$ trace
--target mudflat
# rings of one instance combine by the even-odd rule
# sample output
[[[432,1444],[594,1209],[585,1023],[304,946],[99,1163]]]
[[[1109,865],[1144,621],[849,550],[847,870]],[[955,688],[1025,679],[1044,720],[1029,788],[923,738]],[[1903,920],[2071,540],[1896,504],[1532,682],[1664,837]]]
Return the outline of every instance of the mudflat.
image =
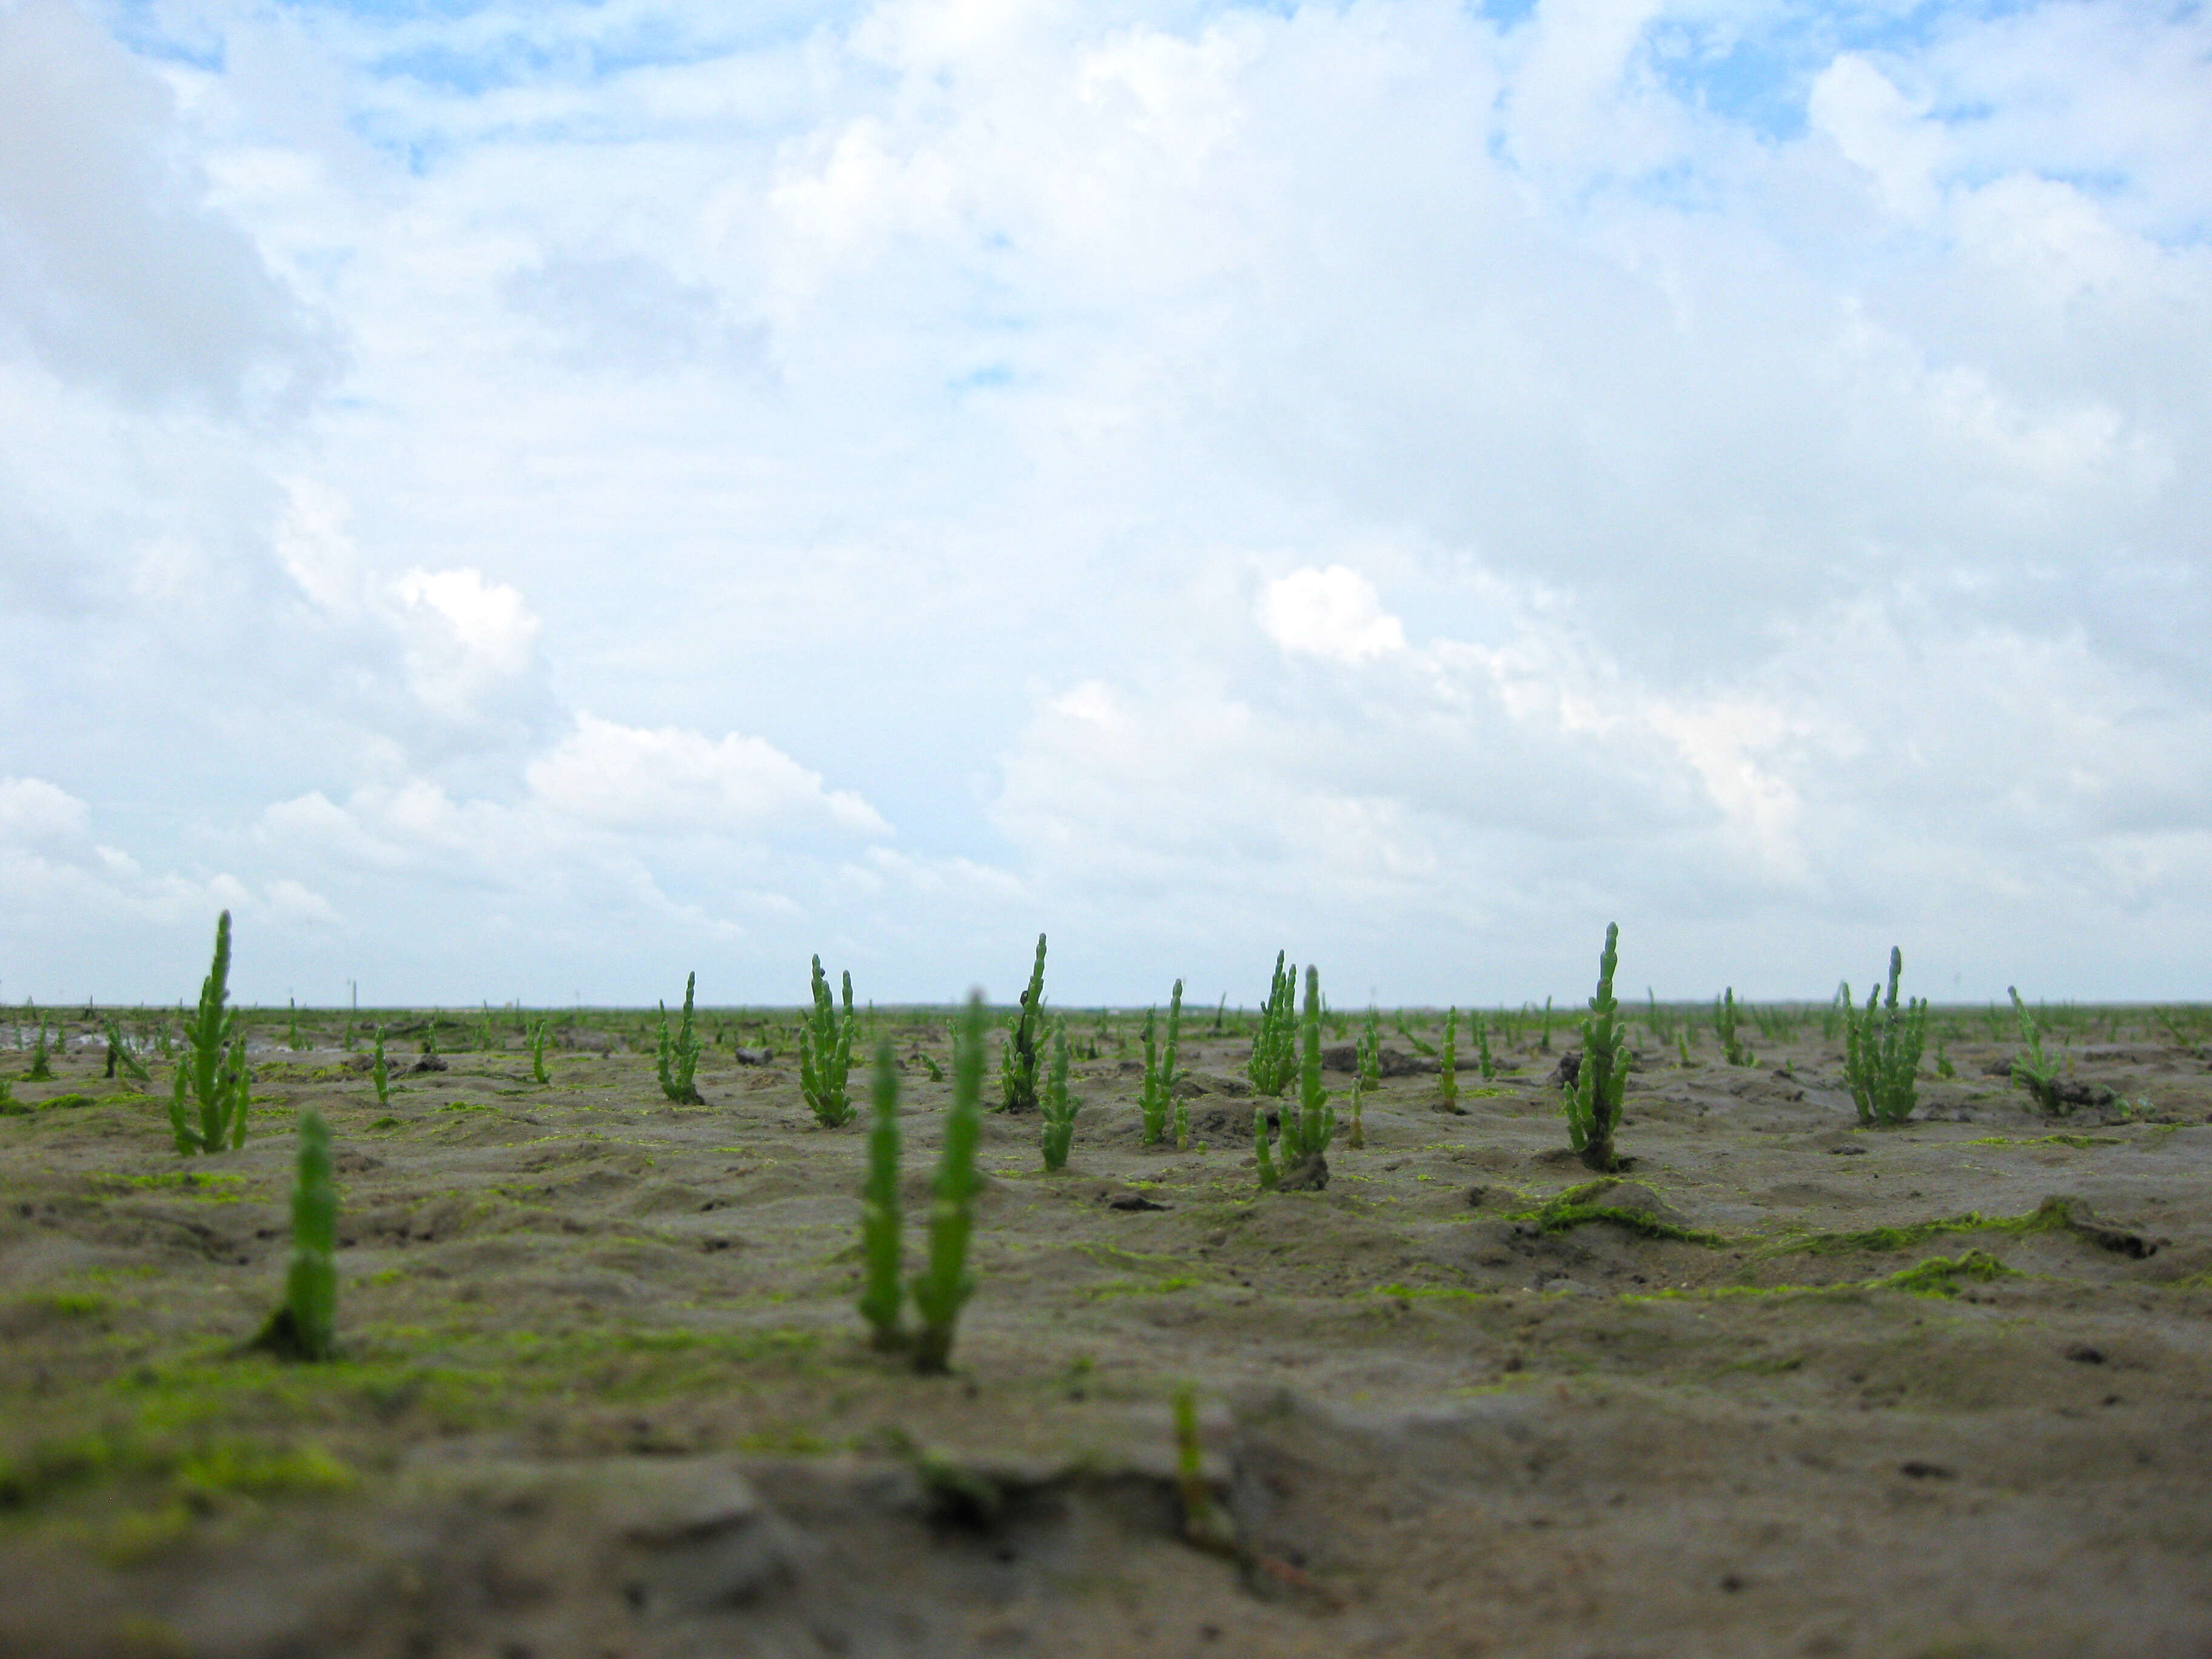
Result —
[[[1463,1060],[1456,1113],[1410,1050],[1364,1103],[1364,1148],[1340,1125],[1319,1191],[1259,1190],[1242,1040],[1185,1034],[1190,1150],[1142,1144],[1129,1022],[1103,1024],[1073,1079],[1082,1106],[1068,1169],[1042,1171],[1036,1118],[987,1115],[970,1301],[946,1376],[924,1376],[870,1347],[854,1304],[865,1125],[816,1126],[788,1054],[739,1065],[734,1042],[781,1048],[772,1030],[729,1034],[700,1068],[701,1106],[669,1104],[633,1030],[572,1030],[542,1087],[516,1051],[454,1053],[445,1071],[398,1072],[382,1106],[357,1054],[261,1052],[244,1149],[179,1158],[161,1098],[104,1079],[97,1050],[69,1050],[0,1130],[0,1655],[668,1659],[703,1655],[1680,1656],[2212,1656],[2212,1076],[2203,1048],[2122,1021],[2067,1053],[2084,1105],[2051,1118],[2003,1075],[2011,1044],[1954,1041],[1909,1125],[1863,1129],[1817,1017],[1743,1066],[1703,1048],[1645,1054],[1629,1077],[1621,1176],[1598,1182],[1566,1152],[1552,1050],[1522,1031],[1486,1081]],[[333,1127],[339,1196],[338,1361],[288,1364],[243,1349],[283,1293],[295,1112],[311,1105]],[[885,1018],[902,1065],[910,1267],[949,1087],[945,1015]],[[1194,1384],[1211,1523],[1194,1530],[1169,1401]]]

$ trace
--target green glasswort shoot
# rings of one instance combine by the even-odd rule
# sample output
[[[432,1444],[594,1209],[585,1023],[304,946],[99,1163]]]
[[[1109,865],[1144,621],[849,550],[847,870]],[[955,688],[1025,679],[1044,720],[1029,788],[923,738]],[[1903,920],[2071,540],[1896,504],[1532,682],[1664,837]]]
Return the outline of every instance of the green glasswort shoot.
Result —
[[[855,1024],[849,970],[842,975],[842,1018],[834,1006],[818,955],[811,960],[812,1012],[799,1027],[802,1091],[820,1125],[835,1127],[850,1121],[854,1114],[847,1091]]]
[[[118,1066],[129,1079],[143,1083],[150,1081],[149,1073],[125,1040],[116,1022],[112,1018],[106,1022],[106,1076],[112,1079],[117,1075]]]
[[[1553,999],[1547,995],[1541,1014],[1541,1023],[1539,1051],[1546,1054],[1551,1053],[1551,1032],[1553,1019]]]
[[[1179,977],[1173,984],[1159,1083],[1163,1102],[1173,1103],[1173,1113],[1178,1150],[1188,1150],[1188,1107],[1175,1100],[1174,1086],[1178,1061],[1181,1018],[1184,984]]]
[[[1172,1403],[1176,1446],[1176,1482],[1183,1510],[1185,1539],[1194,1546],[1216,1553],[1234,1554],[1235,1528],[1228,1515],[1215,1504],[1203,1473],[1195,1386],[1186,1382],[1176,1388]]]
[[[704,1104],[696,1087],[696,1071],[702,1047],[694,1030],[694,1002],[696,972],[688,975],[679,1030],[672,1037],[665,1003],[660,1005],[657,1050],[658,1080],[665,1097],[678,1104]]]
[[[1911,999],[1900,1010],[1898,995],[1902,952],[1893,945],[1888,969],[1887,1000],[1876,1012],[1882,994],[1880,984],[1870,988],[1863,1013],[1850,1001],[1846,983],[1841,1002],[1847,1026],[1845,1073],[1862,1125],[1899,1126],[1908,1121],[1917,1104],[1917,1072],[1924,1038],[1928,1009],[1925,999]]]
[[[1354,1073],[1349,1127],[1346,1139],[1347,1148],[1353,1150],[1362,1150],[1366,1146],[1364,1129],[1364,1097],[1365,1091],[1365,1079],[1355,1066]]]
[[[1620,1116],[1626,1069],[1624,1031],[1616,1020],[1618,1006],[1613,986],[1618,957],[1618,925],[1609,923],[1601,959],[1597,992],[1589,1003],[1592,1017],[1581,1022],[1583,1044],[1576,1080],[1565,1103],[1571,1144],[1586,1166],[1600,1173],[1613,1173],[1618,1165],[1613,1137]]]
[[[1174,984],[1163,1057],[1156,1054],[1154,1013],[1148,1009],[1141,1038],[1145,1052],[1145,1074],[1140,1093],[1143,1145],[1158,1145],[1166,1138],[1173,1102],[1173,1086],[1179,1043],[1179,1031],[1183,983],[1179,978]],[[1179,1139],[1187,1145],[1187,1111]]]
[[[298,1053],[301,1047],[297,1005],[295,999],[288,998],[289,1020],[286,1046],[289,1052]]]
[[[1397,1011],[1395,1024],[1398,1032],[1417,1052],[1425,1056],[1432,1057],[1437,1056],[1437,1049],[1414,1033],[1409,1027],[1403,1009]]]
[[[384,1027],[380,1024],[374,1028],[374,1060],[372,1073],[380,1109],[388,1105],[389,1071],[386,1052]]]
[[[252,1345],[289,1359],[321,1363],[335,1357],[334,1328],[337,1280],[334,1261],[337,1200],[333,1182],[329,1129],[319,1114],[311,1108],[300,1114],[295,1186],[292,1200],[293,1250],[288,1274],[285,1300]]]
[[[1247,1069],[1255,1095],[1267,1097],[1280,1097],[1297,1072],[1296,966],[1285,968],[1285,953],[1279,951],[1267,1000],[1261,1010],[1259,1028],[1255,1036]]]
[[[1489,1022],[1480,1011],[1474,1011],[1471,1015],[1478,1050],[1478,1060],[1480,1074],[1486,1081],[1494,1079],[1498,1073],[1498,1064],[1490,1043]]]
[[[866,1176],[862,1201],[862,1251],[865,1277],[859,1308],[871,1327],[872,1346],[882,1351],[902,1347],[907,1339],[900,1321],[903,1295],[900,1176],[902,1152],[898,1109],[899,1079],[890,1042],[884,1040],[875,1049]]]
[[[1755,1057],[1748,1047],[1740,1040],[1738,1034],[1739,1012],[1731,988],[1726,988],[1723,998],[1715,1000],[1713,1021],[1715,1031],[1722,1044],[1727,1065],[1747,1067],[1755,1063]]]
[[[1456,1066],[1458,1017],[1455,1006],[1448,1011],[1439,1057],[1439,1092],[1443,1109],[1456,1114],[1460,1112]],[[1355,1094],[1355,1126],[1358,1121],[1357,1097]],[[1474,1018],[1479,1030],[1481,1022],[1478,1014]]]
[[[1065,1020],[1055,1020],[1053,1030],[1050,1063],[1042,1100],[1042,1151],[1044,1168],[1048,1173],[1064,1169],[1070,1149],[1079,1103],[1071,1098],[1068,1087],[1070,1053]]]
[[[1956,1071],[1946,1051],[1946,1035],[1939,1030],[1936,1040],[1935,1067],[1938,1079],[1951,1079],[1956,1078]]]
[[[1042,988],[1047,949],[1047,935],[1039,933],[1030,978],[1020,999],[1018,1014],[1010,1026],[1001,1050],[1002,1109],[1012,1114],[1036,1110],[1039,1104],[1038,1079],[1042,1056],[1044,1026]]]
[[[1379,1012],[1371,1002],[1356,1054],[1356,1072],[1364,1087],[1370,1089],[1379,1087],[1381,1081],[1380,1060],[1381,1040]]]
[[[1301,1026],[1300,1104],[1296,1111],[1285,1110],[1282,1115],[1281,1137],[1286,1170],[1322,1159],[1334,1132],[1335,1115],[1322,1086],[1320,999],[1317,969],[1310,965],[1306,969],[1305,1004]]]
[[[550,1085],[551,1080],[545,1062],[544,1055],[550,1025],[550,1018],[541,1018],[534,1026],[529,1028],[529,1051],[531,1055],[533,1080],[541,1085]]]
[[[2061,1098],[2057,1088],[2057,1066],[2046,1054],[2042,1043],[2040,1028],[2014,987],[2007,988],[2017,1018],[2022,1039],[2029,1052],[2014,1058],[2010,1075],[2025,1088],[2040,1109],[2054,1116],[2068,1115],[2071,1105]]]
[[[1139,1098],[1141,1145],[1157,1144],[1164,1134],[1166,1103],[1164,1091],[1159,1088],[1155,1009],[1147,1008],[1139,1038],[1144,1054],[1144,1067]]]
[[[929,1255],[926,1270],[913,1279],[911,1290],[921,1327],[915,1343],[915,1369],[928,1374],[947,1370],[958,1315],[975,1288],[965,1262],[973,1222],[973,1198],[977,1184],[975,1161],[981,1130],[981,1097],[987,1024],[982,994],[973,993],[955,1044],[951,1103],[945,1116],[940,1159],[934,1180],[929,1224]]]
[[[46,1023],[41,1014],[37,1020],[35,1046],[30,1066],[27,1073],[27,1080],[34,1081],[51,1080],[54,1078],[46,1036]]]
[[[238,1033],[239,1011],[226,1008],[231,951],[231,918],[227,909],[220,915],[210,972],[204,981],[197,1013],[187,1022],[185,1032],[187,1055],[179,1065],[168,1113],[176,1144],[181,1155],[243,1147],[246,1135],[250,1079],[244,1039]],[[198,1126],[190,1121],[190,1109],[198,1107]]]

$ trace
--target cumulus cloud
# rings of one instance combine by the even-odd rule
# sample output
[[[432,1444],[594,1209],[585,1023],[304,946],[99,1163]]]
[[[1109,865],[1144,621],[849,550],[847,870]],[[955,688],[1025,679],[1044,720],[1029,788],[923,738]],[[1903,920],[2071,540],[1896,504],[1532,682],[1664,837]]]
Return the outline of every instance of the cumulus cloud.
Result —
[[[409,570],[392,585],[405,633],[408,671],[416,690],[426,703],[444,713],[462,717],[477,712],[489,697],[503,692],[527,675],[534,665],[541,623],[514,586],[488,580],[476,568],[427,571]]]
[[[20,846],[77,842],[83,838],[90,817],[88,804],[51,783],[38,778],[0,777],[0,840]]]
[[[1350,568],[1334,563],[1325,568],[1304,568],[1267,584],[1259,606],[1261,623],[1269,635],[1286,653],[1304,653],[1354,664],[1405,648],[1405,637],[1401,619],[1382,611],[1374,584]]]
[[[556,750],[530,763],[526,775],[534,797],[550,808],[598,827],[655,833],[712,832],[747,836],[779,823],[817,824],[867,836],[888,835],[890,828],[866,800],[848,791],[826,791],[822,778],[759,738],[729,732],[718,740],[678,728],[635,729],[585,714]]]

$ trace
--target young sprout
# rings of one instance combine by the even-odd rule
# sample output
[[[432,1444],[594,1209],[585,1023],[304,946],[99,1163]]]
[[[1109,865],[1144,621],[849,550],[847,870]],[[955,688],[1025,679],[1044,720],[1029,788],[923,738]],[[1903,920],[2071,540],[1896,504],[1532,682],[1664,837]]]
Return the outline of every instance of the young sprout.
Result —
[[[544,1057],[550,1018],[541,1018],[535,1026],[529,1028],[529,1051],[531,1054],[533,1081],[541,1085],[550,1085],[550,1079]]]
[[[1198,1426],[1195,1386],[1187,1382],[1178,1386],[1171,1401],[1176,1443],[1176,1475],[1178,1492],[1184,1511],[1184,1537],[1194,1546],[1216,1553],[1234,1554],[1236,1541],[1234,1523],[1213,1500],[1210,1487],[1204,1476]]]
[[[1304,1184],[1320,1186],[1326,1179],[1325,1152],[1334,1131],[1335,1114],[1321,1084],[1320,998],[1317,968],[1307,967],[1304,1018],[1301,1024],[1300,1103],[1295,1111],[1285,1109],[1282,1115],[1281,1133],[1286,1173],[1304,1170]]]
[[[1144,1068],[1139,1096],[1141,1143],[1147,1146],[1158,1143],[1164,1134],[1166,1107],[1164,1094],[1159,1086],[1156,1030],[1156,1010],[1147,1008],[1141,1034],[1141,1043],[1144,1053]]]
[[[226,1008],[231,950],[231,920],[227,909],[220,915],[210,972],[204,981],[197,1012],[185,1027],[187,1056],[179,1066],[170,1104],[170,1122],[179,1154],[209,1153],[242,1147],[246,1138],[250,1076],[246,1066],[245,1040],[238,1032],[239,1011]],[[190,1116],[194,1106],[198,1115],[196,1125]]]
[[[332,1181],[329,1130],[319,1113],[309,1108],[300,1115],[295,1185],[292,1200],[293,1251],[287,1279],[286,1298],[252,1344],[284,1358],[311,1362],[326,1361],[335,1357],[334,1326],[337,1282],[334,1261],[337,1200]]]
[[[1178,1052],[1182,981],[1175,981],[1167,1027],[1164,1060],[1156,1054],[1154,1014],[1148,1009],[1143,1032],[1146,1066],[1140,1093],[1143,1144],[1156,1145],[1165,1139],[1173,1102],[1173,1085]],[[1180,1133],[1180,1142],[1187,1143],[1187,1113]]]
[[[389,1073],[385,1046],[385,1029],[380,1024],[374,1028],[374,1054],[373,1076],[379,1105],[381,1109],[388,1104]]]
[[[151,1081],[148,1070],[129,1047],[114,1018],[106,1020],[105,1030],[106,1054],[106,1076],[111,1079],[117,1075],[118,1066],[129,1079],[143,1083]]]
[[[1285,953],[1279,951],[1268,998],[1261,1011],[1247,1068],[1255,1095],[1266,1097],[1280,1097],[1297,1072],[1297,1026],[1295,965],[1285,969]]]
[[[1850,1000],[1846,984],[1841,1003],[1847,1026],[1845,1073],[1862,1125],[1894,1127],[1905,1123],[1917,1105],[1917,1069],[1923,1042],[1928,1009],[1925,999],[1912,999],[1900,1010],[1898,996],[1902,951],[1893,946],[1889,963],[1887,1002],[1877,1014],[1881,987],[1870,988],[1863,1015]]]
[[[1738,1036],[1739,1012],[1731,988],[1726,988],[1723,998],[1714,1000],[1714,1030],[1723,1046],[1726,1063],[1731,1066],[1747,1066],[1755,1063],[1755,1056]]]
[[[1179,977],[1173,984],[1159,1085],[1163,1101],[1175,1102],[1174,1088],[1178,1056],[1183,982]],[[1178,1150],[1188,1150],[1188,1108],[1176,1102],[1173,1107]]]
[[[1010,1113],[1025,1112],[1038,1108],[1038,1076],[1042,1060],[1044,1028],[1042,987],[1048,938],[1041,932],[1036,945],[1031,975],[1020,999],[1018,1016],[1011,1023],[1001,1052],[1002,1109]]]
[[[1068,1088],[1070,1051],[1065,1020],[1054,1020],[1052,1036],[1050,1065],[1042,1100],[1042,1150],[1044,1169],[1049,1173],[1065,1168],[1079,1103],[1071,1098]]]
[[[1439,1092],[1443,1109],[1455,1114],[1460,1113],[1456,1066],[1458,1015],[1455,1006],[1448,1011],[1439,1057]],[[1355,1091],[1354,1123],[1356,1134],[1358,1120],[1358,1094]],[[1473,1017],[1477,1030],[1480,1029],[1480,1018],[1479,1014]]]
[[[836,1127],[851,1121],[854,1112],[847,1091],[855,1024],[849,970],[842,975],[842,1019],[834,1006],[818,955],[811,963],[812,1012],[799,1026],[802,1092],[820,1125]]]
[[[929,1225],[929,1253],[927,1268],[912,1281],[911,1292],[922,1324],[915,1346],[915,1369],[928,1374],[947,1370],[958,1315],[975,1288],[965,1262],[973,1224],[973,1200],[977,1183],[974,1165],[981,1130],[981,1097],[987,1021],[981,991],[973,994],[955,1042],[952,1100],[945,1119],[943,1143],[933,1185]]]
[[[52,1080],[54,1077],[47,1041],[46,1023],[41,1014],[37,1020],[35,1046],[30,1066],[25,1080],[36,1081]]]
[[[693,1030],[696,973],[689,974],[679,1030],[672,1037],[665,1003],[660,1005],[657,1050],[658,1080],[666,1099],[679,1104],[703,1104],[695,1085],[696,1069],[702,1048]]]
[[[908,1339],[902,1327],[902,1220],[899,1184],[902,1150],[898,1112],[899,1079],[889,1041],[878,1042],[875,1051],[866,1177],[863,1191],[861,1232],[865,1278],[859,1308],[871,1327],[872,1345],[881,1351],[902,1347]]]
[[[1428,1057],[1436,1057],[1437,1050],[1434,1047],[1418,1036],[1409,1026],[1403,1008],[1396,1012],[1395,1023],[1397,1031],[1417,1053]]]
[[[1620,1116],[1626,1075],[1625,1032],[1616,1021],[1618,1005],[1613,988],[1618,957],[1618,925],[1609,924],[1601,958],[1597,992],[1589,1004],[1592,1017],[1582,1022],[1583,1046],[1575,1081],[1565,1103],[1571,1144],[1586,1166],[1601,1174],[1613,1173],[1619,1164],[1613,1138]]]
[[[2052,1115],[2067,1115],[2072,1106],[2059,1095],[2057,1066],[2046,1054],[2042,1044],[2040,1028],[2014,987],[2008,988],[2027,1052],[2014,1060],[2011,1076],[2025,1088],[2039,1108]]]
[[[1367,1090],[1378,1088],[1381,1082],[1380,1060],[1381,1042],[1379,1012],[1371,1002],[1362,1035],[1357,1048],[1355,1070],[1359,1079]]]

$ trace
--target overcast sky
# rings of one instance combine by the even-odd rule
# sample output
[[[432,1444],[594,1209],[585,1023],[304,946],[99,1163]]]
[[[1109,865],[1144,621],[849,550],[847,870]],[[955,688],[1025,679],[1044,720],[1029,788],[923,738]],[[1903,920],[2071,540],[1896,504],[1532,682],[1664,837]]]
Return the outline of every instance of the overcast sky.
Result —
[[[0,999],[170,1000],[195,993],[219,908],[236,915],[239,992],[276,1002],[652,1001],[798,1001],[813,951],[878,1000],[1014,994],[1042,929],[1056,1001],[1259,1000],[1277,949],[1318,963],[1338,1004],[1585,998],[1607,921],[1621,923],[1623,991],[1820,997],[1905,951],[1907,988],[1947,1000],[2212,997],[2212,10],[2186,5],[1626,0],[1243,5],[1146,1],[0,3]]]

